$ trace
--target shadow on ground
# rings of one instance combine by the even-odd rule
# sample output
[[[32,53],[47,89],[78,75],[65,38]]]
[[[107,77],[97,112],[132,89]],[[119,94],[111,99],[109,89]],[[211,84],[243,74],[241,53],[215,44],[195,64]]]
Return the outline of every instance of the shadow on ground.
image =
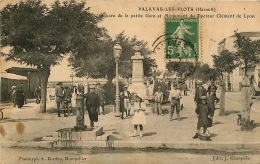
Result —
[[[252,130],[260,126],[260,123],[255,123],[251,126],[251,130]]]
[[[225,115],[236,114],[240,113],[240,111],[230,110],[231,111],[227,111],[226,110]]]
[[[144,133],[143,136],[151,136],[157,134],[156,132],[147,132],[149,133]]]

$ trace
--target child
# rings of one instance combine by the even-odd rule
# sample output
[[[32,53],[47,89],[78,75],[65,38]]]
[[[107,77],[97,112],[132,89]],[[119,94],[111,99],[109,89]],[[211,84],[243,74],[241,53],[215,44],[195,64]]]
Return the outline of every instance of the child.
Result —
[[[134,133],[130,136],[134,137],[136,136],[137,128],[139,124],[140,130],[140,137],[143,137],[143,125],[147,124],[146,123],[145,109],[141,109],[141,104],[142,100],[138,98],[137,97],[137,102],[135,102],[133,107],[131,108],[134,109],[135,113],[133,118],[132,123],[134,126]]]
[[[211,109],[207,103],[207,98],[206,96],[202,96],[201,98],[201,102],[203,103],[197,105],[197,107],[195,111],[197,115],[198,119],[197,128],[197,132],[193,138],[193,139],[197,139],[198,137],[198,135],[200,128],[203,128],[203,133],[205,133],[207,129],[208,125],[208,118],[212,119],[213,113]]]

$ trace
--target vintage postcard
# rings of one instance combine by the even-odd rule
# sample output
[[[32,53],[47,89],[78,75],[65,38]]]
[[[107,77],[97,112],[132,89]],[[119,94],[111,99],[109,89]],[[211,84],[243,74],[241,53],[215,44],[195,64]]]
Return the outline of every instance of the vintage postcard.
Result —
[[[0,64],[1,69],[0,124],[0,164],[57,163],[154,163],[158,164],[175,163],[260,163],[260,1],[177,1],[90,0],[0,0],[1,16],[1,41]]]

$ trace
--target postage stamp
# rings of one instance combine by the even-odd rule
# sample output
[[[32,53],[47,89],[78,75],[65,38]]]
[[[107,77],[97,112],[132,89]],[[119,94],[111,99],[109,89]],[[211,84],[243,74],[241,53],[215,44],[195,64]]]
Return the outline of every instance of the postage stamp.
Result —
[[[199,19],[197,18],[166,18],[165,21],[165,51],[166,59],[178,59],[182,58],[187,59],[194,59],[199,58],[199,46],[198,48],[199,42]]]

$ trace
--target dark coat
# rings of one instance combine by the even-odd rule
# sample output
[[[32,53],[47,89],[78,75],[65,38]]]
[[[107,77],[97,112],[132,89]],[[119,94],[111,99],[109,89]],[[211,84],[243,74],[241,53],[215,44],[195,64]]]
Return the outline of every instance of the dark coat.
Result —
[[[86,103],[87,108],[89,116],[89,118],[91,121],[98,122],[98,110],[100,101],[99,100],[99,96],[96,94],[92,92],[90,92],[85,95],[84,96],[86,99],[85,103]]]
[[[197,130],[198,129],[201,127],[203,127],[207,128],[208,126],[208,116],[212,116],[211,117],[213,116],[213,112],[209,106],[208,104],[198,104],[196,109],[195,111],[198,116]]]
[[[207,96],[207,92],[205,88],[203,86],[201,89],[198,87],[197,86],[195,93],[194,102],[195,100],[198,105],[199,103],[200,105],[201,101],[200,97],[203,96]],[[200,95],[202,96],[199,96]]]
[[[214,115],[215,107],[215,103],[216,97],[214,96],[208,96],[208,97],[207,101],[208,105],[213,112]]]
[[[59,86],[56,86],[55,90],[56,102],[62,102],[63,100],[64,95],[63,94],[63,88],[62,90],[61,86],[57,85]]]
[[[120,112],[124,112],[124,96],[122,95],[119,96],[120,102]]]
[[[23,90],[22,89],[18,89],[16,92],[15,101],[18,107],[19,108],[20,108],[24,105],[25,95]]]

